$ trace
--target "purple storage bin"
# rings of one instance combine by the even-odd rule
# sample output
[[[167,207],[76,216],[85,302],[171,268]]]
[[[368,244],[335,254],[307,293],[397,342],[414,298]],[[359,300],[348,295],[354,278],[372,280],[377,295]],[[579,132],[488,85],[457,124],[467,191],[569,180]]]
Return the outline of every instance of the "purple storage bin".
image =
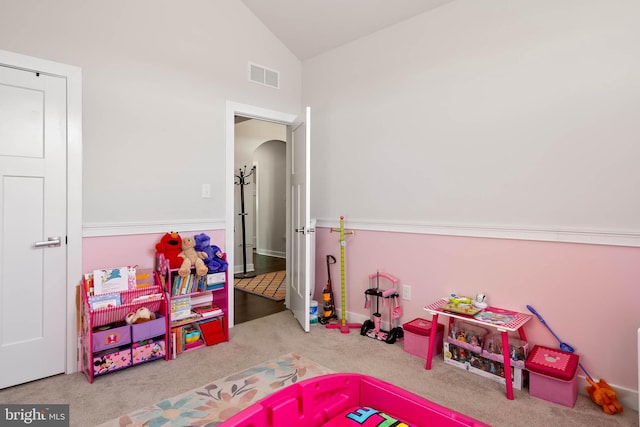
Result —
[[[129,325],[102,330],[93,333],[92,342],[92,351],[96,352],[124,345],[131,343],[131,329]]]
[[[156,319],[139,324],[135,324],[131,325],[132,333],[132,342],[136,342],[147,339],[155,337],[160,335],[164,335],[166,331],[166,318],[157,314],[156,315]]]

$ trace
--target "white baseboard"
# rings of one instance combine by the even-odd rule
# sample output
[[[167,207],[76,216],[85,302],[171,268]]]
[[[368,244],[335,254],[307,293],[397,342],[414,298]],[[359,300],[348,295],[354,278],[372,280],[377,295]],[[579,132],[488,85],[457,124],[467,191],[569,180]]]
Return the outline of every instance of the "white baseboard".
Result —
[[[257,254],[267,256],[275,257],[284,259],[285,257],[286,259],[286,254],[285,252],[269,250],[267,249],[263,249],[257,248],[256,251]]]
[[[234,273],[237,274],[243,273],[244,268],[243,265],[238,265],[240,266],[234,266]],[[247,272],[253,272],[255,269],[254,264],[250,263],[252,264],[247,264]]]

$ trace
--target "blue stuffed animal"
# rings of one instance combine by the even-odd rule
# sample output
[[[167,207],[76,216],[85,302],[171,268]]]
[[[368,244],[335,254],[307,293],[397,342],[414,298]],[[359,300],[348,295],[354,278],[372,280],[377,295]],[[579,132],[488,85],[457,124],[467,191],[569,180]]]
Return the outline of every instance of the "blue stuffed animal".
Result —
[[[219,247],[211,244],[210,237],[204,233],[194,236],[196,243],[195,250],[206,253],[207,257],[204,261],[208,268],[208,273],[222,272],[226,271],[228,267],[228,263],[223,258],[223,254]]]

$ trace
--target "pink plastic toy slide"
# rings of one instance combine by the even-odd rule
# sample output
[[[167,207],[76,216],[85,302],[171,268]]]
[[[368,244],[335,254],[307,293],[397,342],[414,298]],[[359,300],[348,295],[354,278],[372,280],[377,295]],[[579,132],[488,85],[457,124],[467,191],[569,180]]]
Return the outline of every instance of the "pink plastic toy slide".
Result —
[[[425,427],[429,426],[448,427],[466,426],[485,427],[489,425],[437,404],[391,384],[372,377],[358,374],[330,374],[305,380],[287,387],[263,399],[219,425],[226,427],[353,427],[364,426]]]

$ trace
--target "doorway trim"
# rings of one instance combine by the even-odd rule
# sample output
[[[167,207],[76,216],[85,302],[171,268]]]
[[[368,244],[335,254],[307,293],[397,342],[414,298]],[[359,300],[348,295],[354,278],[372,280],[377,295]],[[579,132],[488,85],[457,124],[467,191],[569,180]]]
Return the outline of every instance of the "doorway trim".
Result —
[[[67,258],[66,273],[67,292],[66,299],[66,374],[77,372],[78,368],[78,344],[79,340],[77,330],[76,288],[80,283],[82,276],[82,75],[81,68],[12,52],[0,50],[0,64],[8,67],[60,77],[66,79],[67,113],[67,138],[66,142],[67,160],[67,177],[66,224],[67,228],[66,243]]]
[[[235,261],[234,208],[234,190],[235,186],[234,171],[235,167],[234,163],[235,157],[234,151],[235,141],[235,116],[238,115],[281,124],[289,126],[293,124],[298,114],[293,114],[276,111],[250,105],[227,101],[226,106],[226,115],[225,176],[225,246],[227,254],[228,270],[228,277],[233,281]],[[228,319],[229,327],[234,327],[234,286],[228,286],[228,302],[229,310]]]

